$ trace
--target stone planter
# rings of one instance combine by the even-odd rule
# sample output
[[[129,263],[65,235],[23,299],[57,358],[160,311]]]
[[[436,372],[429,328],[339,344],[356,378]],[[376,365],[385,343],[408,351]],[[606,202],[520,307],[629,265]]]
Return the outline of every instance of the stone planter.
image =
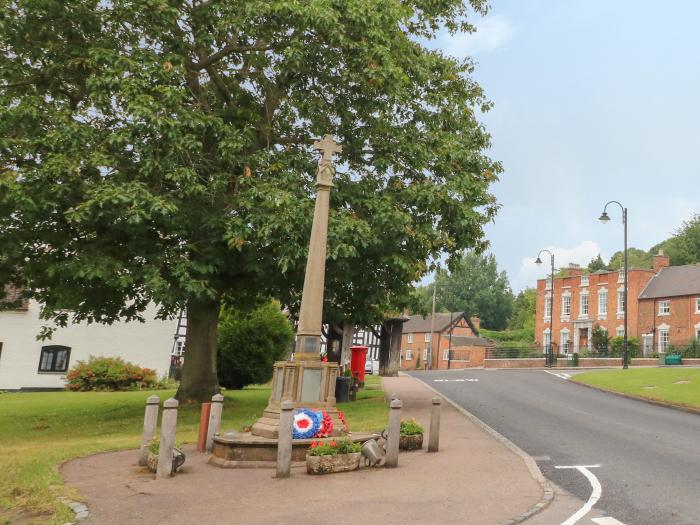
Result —
[[[423,434],[405,435],[400,435],[399,448],[401,450],[407,451],[418,450],[422,448],[423,438]]]
[[[356,453],[315,456],[307,455],[306,460],[307,472],[310,474],[323,474],[352,471],[358,469],[360,464],[361,452]]]
[[[184,464],[186,457],[184,453],[180,450],[174,447],[173,451],[172,474],[175,474],[180,467]],[[158,455],[153,453],[149,451],[147,459],[147,467],[151,472],[156,473],[158,465]]]

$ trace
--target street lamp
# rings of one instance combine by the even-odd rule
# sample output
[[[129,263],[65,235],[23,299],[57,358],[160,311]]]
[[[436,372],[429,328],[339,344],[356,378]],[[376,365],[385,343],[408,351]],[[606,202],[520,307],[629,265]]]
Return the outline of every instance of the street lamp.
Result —
[[[601,222],[606,223],[610,221],[610,218],[606,211],[608,205],[613,203],[619,205],[622,211],[622,219],[624,230],[624,280],[623,303],[624,325],[623,359],[623,369],[628,369],[628,317],[627,313],[628,309],[628,259],[627,236],[627,209],[619,202],[614,200],[606,203],[603,211],[599,219]]]
[[[544,264],[540,257],[542,253],[547,253],[550,255],[551,271],[550,284],[551,282],[550,292],[551,296],[550,303],[550,333],[549,344],[547,350],[547,361],[546,363],[548,367],[552,367],[554,363],[553,354],[553,339],[554,335],[553,324],[553,314],[554,304],[553,300],[554,296],[554,254],[550,251],[546,249],[541,249],[535,262],[538,266]],[[546,303],[546,286],[545,288],[545,305]]]

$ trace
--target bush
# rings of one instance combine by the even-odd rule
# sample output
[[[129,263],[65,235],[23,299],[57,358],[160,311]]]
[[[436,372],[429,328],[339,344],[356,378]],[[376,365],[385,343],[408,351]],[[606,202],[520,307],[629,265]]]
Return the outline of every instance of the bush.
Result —
[[[281,311],[278,303],[271,302],[257,309],[247,312],[226,308],[222,310],[218,327],[218,341],[217,372],[220,385],[232,389],[240,389],[248,385],[265,383],[271,379],[274,362],[283,359],[289,349],[294,337],[292,329],[287,319]]]
[[[618,336],[610,339],[610,343],[611,351],[610,355],[614,357],[621,357],[623,353],[624,337]],[[640,344],[638,339],[631,336],[628,340],[628,359],[636,357],[638,353],[640,348]]]
[[[67,389],[75,391],[89,391],[93,390],[106,391],[115,391],[160,388],[160,385],[155,371],[147,368],[143,368],[117,357],[100,357],[90,356],[87,362],[79,360],[67,374]]]
[[[400,435],[417,435],[423,433],[423,427],[417,423],[415,419],[408,420],[402,420],[400,426]]]

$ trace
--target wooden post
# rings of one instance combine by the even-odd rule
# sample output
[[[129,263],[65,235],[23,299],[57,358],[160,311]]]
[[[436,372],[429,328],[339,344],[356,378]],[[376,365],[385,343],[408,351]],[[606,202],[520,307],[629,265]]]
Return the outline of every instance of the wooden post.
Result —
[[[213,440],[214,436],[218,435],[220,431],[224,396],[220,394],[215,394],[212,398],[207,437],[206,440],[206,451],[211,453],[213,445]]]
[[[206,447],[206,443],[208,432],[208,428],[210,416],[211,404],[210,402],[201,403],[199,428],[197,446],[197,452],[205,452]]]
[[[388,467],[393,468],[398,466],[399,445],[400,437],[401,415],[402,401],[397,398],[390,401],[390,407],[389,424],[387,440],[387,448],[385,460],[385,466]]]
[[[278,444],[276,468],[276,478],[286,478],[290,476],[292,452],[292,433],[293,413],[294,403],[289,400],[284,400],[281,405],[280,422]]]
[[[138,464],[146,467],[150,443],[156,435],[160,398],[155,395],[148,397],[146,404],[142,437]]]
[[[158,466],[156,476],[158,478],[166,478],[172,476],[173,449],[175,442],[177,419],[177,414],[179,403],[176,399],[170,398],[164,402],[159,449]]]
[[[432,407],[430,425],[429,437],[428,452],[437,452],[439,448],[440,415],[441,407],[441,397],[432,397]]]

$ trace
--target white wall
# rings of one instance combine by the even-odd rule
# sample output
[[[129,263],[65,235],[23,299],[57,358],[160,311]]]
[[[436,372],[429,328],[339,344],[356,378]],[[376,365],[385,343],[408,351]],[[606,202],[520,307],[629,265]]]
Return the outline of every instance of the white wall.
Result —
[[[157,308],[152,304],[144,313],[146,323],[134,322],[105,325],[80,323],[57,329],[51,340],[37,341],[36,337],[46,322],[39,319],[39,304],[30,300],[28,311],[0,311],[0,340],[3,344],[0,356],[0,390],[10,390],[22,388],[62,388],[65,384],[65,373],[38,373],[42,345],[62,345],[71,347],[69,370],[78,360],[87,360],[90,355],[99,356],[120,357],[140,366],[155,369],[159,377],[167,375],[170,362],[170,353],[177,324],[176,320],[163,321],[154,319]]]

